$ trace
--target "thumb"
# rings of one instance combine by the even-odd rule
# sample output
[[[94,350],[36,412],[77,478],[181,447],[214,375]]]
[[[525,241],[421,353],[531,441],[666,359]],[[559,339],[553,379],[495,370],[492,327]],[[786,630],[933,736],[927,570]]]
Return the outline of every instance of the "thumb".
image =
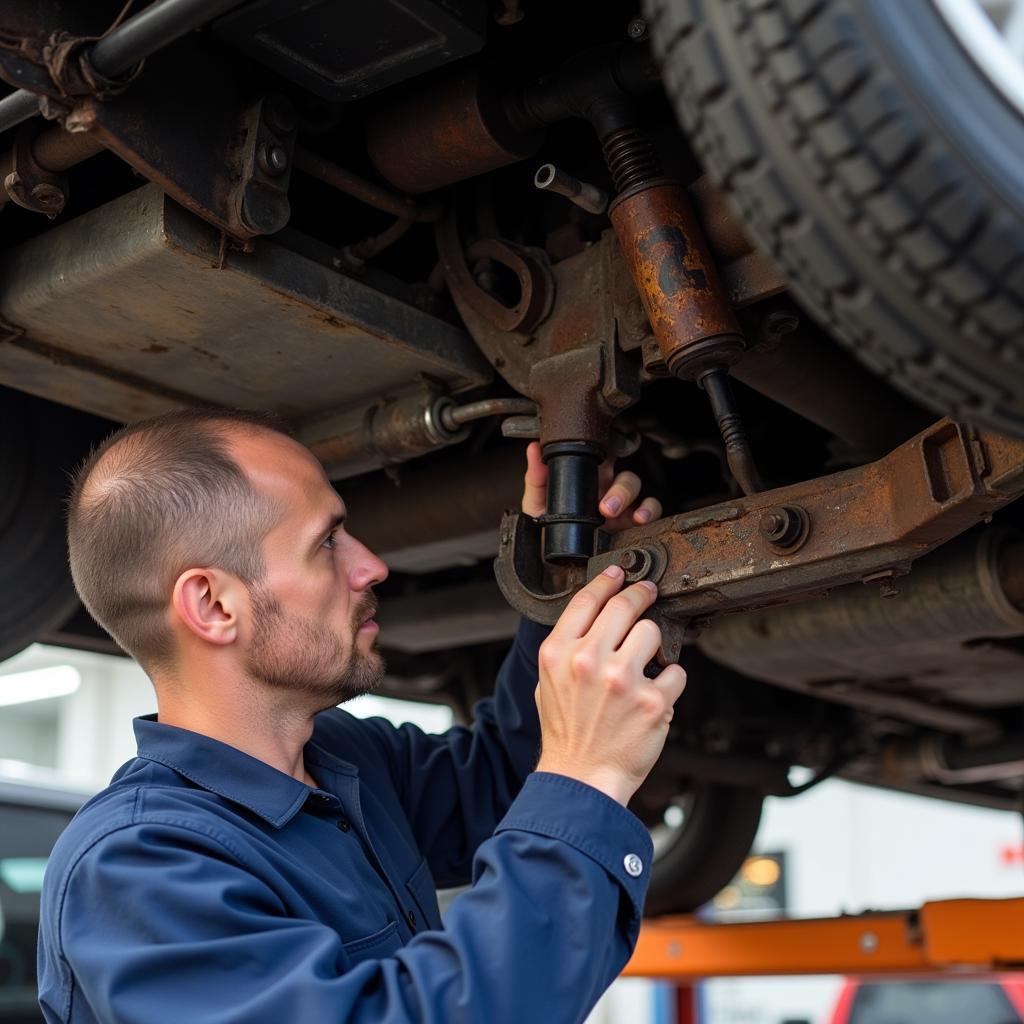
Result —
[[[524,513],[533,517],[539,517],[546,511],[547,495],[548,468],[542,461],[540,444],[535,441],[529,444],[526,451],[527,461],[527,467],[524,478],[524,489],[521,508]]]

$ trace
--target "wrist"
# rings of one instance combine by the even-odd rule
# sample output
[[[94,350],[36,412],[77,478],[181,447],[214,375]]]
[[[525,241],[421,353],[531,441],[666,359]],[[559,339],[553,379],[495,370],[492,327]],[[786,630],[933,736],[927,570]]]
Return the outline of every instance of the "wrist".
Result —
[[[559,775],[573,779],[601,792],[625,808],[637,787],[619,773],[613,771],[587,770],[559,764],[542,756],[536,767],[536,771]]]

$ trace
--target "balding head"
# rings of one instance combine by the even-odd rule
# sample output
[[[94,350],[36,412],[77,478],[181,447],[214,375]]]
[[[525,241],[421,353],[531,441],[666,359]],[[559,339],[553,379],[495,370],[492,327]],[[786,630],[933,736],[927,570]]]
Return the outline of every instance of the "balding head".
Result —
[[[216,567],[232,573],[249,586],[257,584],[265,573],[261,544],[283,511],[254,485],[232,454],[233,439],[266,432],[283,433],[272,418],[250,413],[190,410],[131,425],[110,436],[76,473],[69,505],[68,538],[71,572],[79,596],[91,614],[125,650],[148,669],[167,665],[173,654],[173,641],[166,614],[177,576],[194,566]]]

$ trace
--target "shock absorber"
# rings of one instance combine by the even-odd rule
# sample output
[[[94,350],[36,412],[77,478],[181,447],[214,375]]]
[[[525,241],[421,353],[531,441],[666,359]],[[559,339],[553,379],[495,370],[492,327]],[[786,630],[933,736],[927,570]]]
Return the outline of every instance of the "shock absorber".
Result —
[[[617,194],[608,212],[668,371],[679,378],[697,382],[708,396],[722,436],[730,469],[743,491],[749,494],[762,489],[746,433],[729,386],[728,370],[744,353],[744,340],[683,185],[664,176],[653,142],[637,126],[630,105],[620,96],[592,106],[589,117],[598,134]]]

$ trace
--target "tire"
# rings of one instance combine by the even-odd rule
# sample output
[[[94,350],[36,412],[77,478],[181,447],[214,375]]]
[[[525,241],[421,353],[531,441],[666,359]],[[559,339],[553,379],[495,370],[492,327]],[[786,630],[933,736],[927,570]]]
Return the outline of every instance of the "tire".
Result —
[[[751,849],[760,821],[763,798],[761,792],[717,784],[704,784],[696,788],[679,802],[686,816],[678,827],[658,826],[651,830],[655,841],[655,853],[651,880],[644,911],[649,916],[692,911],[711,900],[738,872]]]
[[[40,634],[63,625],[79,605],[68,570],[64,518],[64,503],[71,471],[88,450],[91,439],[100,436],[98,419],[0,387],[0,660],[10,657],[34,641]]]
[[[1024,170],[1024,117],[977,65],[930,0],[644,0],[651,38],[671,103],[708,173],[730,194],[754,242],[772,256],[789,277],[794,294],[813,316],[873,369],[934,410],[1024,438]]]

